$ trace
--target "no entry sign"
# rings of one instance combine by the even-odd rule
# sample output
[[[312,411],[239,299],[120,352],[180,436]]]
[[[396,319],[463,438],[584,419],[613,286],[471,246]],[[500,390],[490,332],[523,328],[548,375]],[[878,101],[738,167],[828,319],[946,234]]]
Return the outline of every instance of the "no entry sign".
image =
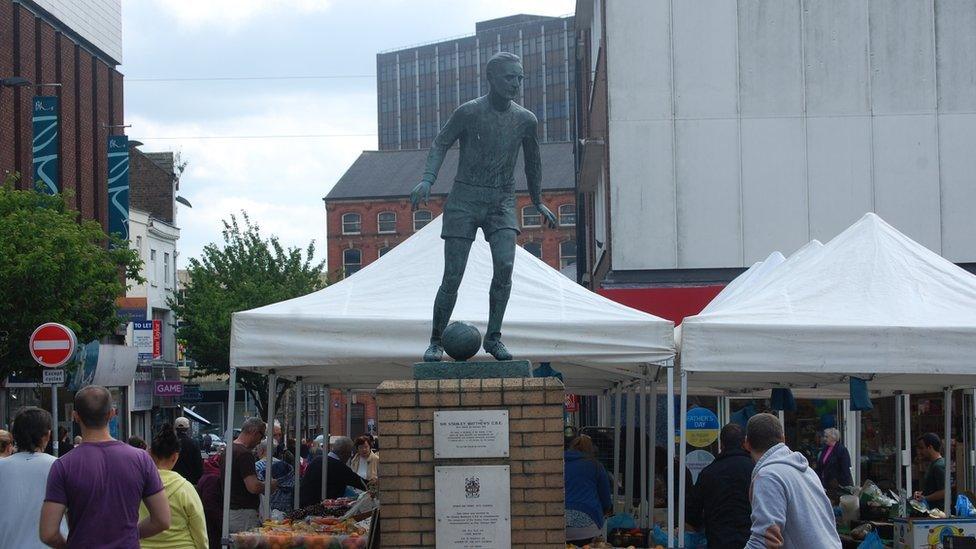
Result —
[[[32,334],[29,341],[30,351],[34,360],[43,366],[50,368],[54,368],[64,365],[74,354],[77,342],[74,332],[66,326],[54,322],[42,324]]]

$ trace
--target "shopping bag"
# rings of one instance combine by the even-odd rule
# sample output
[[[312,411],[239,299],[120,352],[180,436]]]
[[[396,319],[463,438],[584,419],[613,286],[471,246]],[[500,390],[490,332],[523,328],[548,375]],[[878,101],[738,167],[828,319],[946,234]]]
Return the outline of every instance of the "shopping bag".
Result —
[[[858,549],[885,549],[883,543],[881,539],[876,531],[871,531],[858,546]]]

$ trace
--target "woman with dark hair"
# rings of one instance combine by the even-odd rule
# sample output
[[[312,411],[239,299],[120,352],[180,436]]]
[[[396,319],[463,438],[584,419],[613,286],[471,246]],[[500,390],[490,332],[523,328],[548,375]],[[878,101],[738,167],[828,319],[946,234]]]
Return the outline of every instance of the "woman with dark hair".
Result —
[[[608,474],[596,458],[596,450],[591,438],[586,435],[578,435],[570,444],[564,455],[565,465],[564,469],[566,520],[566,542],[581,546],[586,545],[602,532],[604,518],[611,510],[610,486]]]
[[[133,435],[128,438],[127,441],[128,445],[143,450],[147,450],[148,447],[145,441],[139,436]]]
[[[50,470],[56,459],[44,451],[51,437],[51,415],[46,411],[36,407],[27,407],[20,410],[13,421],[11,447],[15,441],[18,452],[0,461],[0,485],[8,496],[0,499],[0,548],[43,548],[47,547],[40,539],[38,531],[41,509],[44,502],[47,479]],[[67,529],[62,521],[61,534],[66,535]]]
[[[154,536],[141,540],[141,548],[146,549],[160,548],[183,549],[207,549],[209,545],[203,506],[194,486],[181,475],[171,470],[179,457],[181,442],[174,429],[170,424],[165,424],[153,439],[149,452],[158,469],[171,511],[171,521],[170,528]],[[140,521],[148,516],[148,511],[144,504],[140,504]]]
[[[350,468],[366,481],[375,481],[378,477],[378,464],[379,458],[377,454],[372,451],[372,442],[367,434],[359,437],[355,441],[355,453],[348,464]]]

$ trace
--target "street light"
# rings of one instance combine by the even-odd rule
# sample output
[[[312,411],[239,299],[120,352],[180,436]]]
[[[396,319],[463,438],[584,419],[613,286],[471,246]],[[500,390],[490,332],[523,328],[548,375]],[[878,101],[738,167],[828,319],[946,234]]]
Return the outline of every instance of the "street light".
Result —
[[[20,87],[31,86],[33,85],[31,81],[25,78],[17,76],[12,77],[0,78],[0,87],[9,87],[13,88]]]

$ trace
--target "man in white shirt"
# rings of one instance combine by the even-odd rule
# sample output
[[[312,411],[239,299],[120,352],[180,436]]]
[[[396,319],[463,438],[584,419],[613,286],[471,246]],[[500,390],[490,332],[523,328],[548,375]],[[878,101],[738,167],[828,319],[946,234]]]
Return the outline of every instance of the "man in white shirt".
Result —
[[[27,549],[48,547],[40,540],[39,531],[40,512],[45,498],[46,484],[50,468],[57,459],[44,452],[52,433],[51,415],[45,410],[35,407],[27,407],[20,410],[13,421],[12,429],[13,439],[18,449],[17,453],[0,461],[0,483],[6,496],[0,499],[0,547],[21,548]],[[67,535],[66,523],[62,521],[62,535]]]

